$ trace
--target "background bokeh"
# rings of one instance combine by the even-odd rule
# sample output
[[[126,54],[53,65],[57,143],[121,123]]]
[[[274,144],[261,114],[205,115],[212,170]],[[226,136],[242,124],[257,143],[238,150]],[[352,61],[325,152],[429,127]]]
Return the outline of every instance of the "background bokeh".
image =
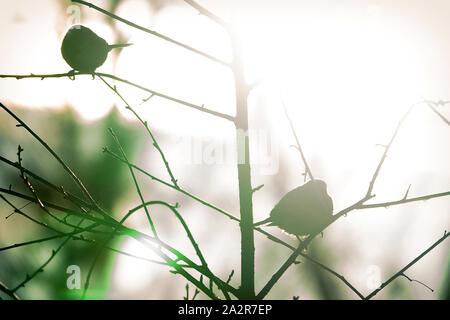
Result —
[[[252,137],[253,185],[265,184],[254,196],[255,220],[263,220],[284,193],[303,183],[301,158],[292,146],[294,140],[281,107],[281,99],[285,102],[315,176],[326,181],[336,212],[362,197],[383,151],[377,144],[386,144],[400,118],[412,104],[424,99],[450,100],[450,26],[448,1],[327,0],[305,1],[286,0],[238,1],[204,0],[202,4],[236,26],[241,40],[247,81],[259,83],[249,98]],[[70,71],[60,53],[61,42],[68,28],[75,23],[86,25],[109,42],[130,42],[134,45],[110,55],[99,71],[111,73],[160,92],[226,113],[235,113],[233,79],[229,70],[173,45],[110,19],[91,9],[80,7],[79,22],[70,1],[48,0],[0,0],[0,37],[4,46],[0,53],[0,74],[58,73]],[[100,204],[120,217],[140,202],[127,168],[102,152],[103,147],[115,148],[107,129],[111,126],[118,133],[130,159],[156,176],[169,180],[165,168],[144,129],[123,104],[100,80],[81,75],[74,81],[67,79],[0,79],[0,101],[10,107],[60,154],[83,180]],[[353,212],[328,228],[309,248],[309,253],[344,276],[363,293],[369,293],[374,280],[385,280],[414,258],[450,228],[450,203],[447,197],[400,206]],[[238,216],[237,168],[234,163],[234,127],[227,122],[157,97],[140,104],[149,94],[115,82],[119,91],[149,124],[156,136],[181,186],[198,196]],[[413,109],[394,143],[375,186],[376,202],[401,199],[410,184],[410,197],[446,191],[450,188],[450,137],[447,125],[423,104]],[[230,59],[230,47],[224,31],[180,0],[100,0],[91,2],[130,20],[226,60]],[[233,268],[236,272],[231,283],[237,286],[239,277],[240,240],[239,225],[144,176],[138,176],[146,199],[178,202],[212,269],[225,279]],[[115,299],[181,299],[185,293],[185,280],[168,272],[168,268],[119,255],[105,254],[96,269],[93,286],[93,297]],[[450,297],[449,244],[447,240],[409,270],[406,274],[427,284],[434,292],[400,277],[376,297],[394,299],[433,299]],[[357,297],[337,279],[307,262],[292,266],[267,297],[271,299],[353,299]],[[66,290],[66,266],[74,264],[88,268],[96,249],[83,243],[71,242],[44,271],[18,293],[25,298],[78,298],[81,292]],[[77,192],[58,164],[3,111],[0,115],[0,153],[15,162],[18,143],[24,148],[24,165],[55,183]],[[0,252],[0,281],[13,287],[47,259],[59,241]],[[288,255],[290,251],[256,234],[256,287],[261,288]],[[37,238],[45,233],[18,215],[4,219],[12,210],[0,202],[0,247]],[[193,254],[176,219],[160,208],[151,211],[163,239],[188,253]],[[0,186],[25,190],[17,172],[0,162]],[[130,239],[114,243],[123,250],[152,258],[152,254]],[[128,220],[129,227],[148,232],[145,215],[141,214]],[[275,228],[267,230],[290,242],[296,242]],[[57,198],[42,186],[42,197],[57,202]],[[444,106],[438,109],[449,119],[450,107]],[[45,219],[31,204],[25,209]],[[7,197],[19,206],[27,204],[24,200]]]

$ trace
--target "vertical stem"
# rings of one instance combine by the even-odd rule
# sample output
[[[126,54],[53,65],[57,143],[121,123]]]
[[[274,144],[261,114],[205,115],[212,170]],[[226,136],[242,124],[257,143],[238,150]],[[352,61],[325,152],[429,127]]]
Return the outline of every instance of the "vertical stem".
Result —
[[[233,62],[232,67],[235,83],[236,105],[236,117],[235,121],[237,145],[238,163],[239,198],[240,202],[241,255],[241,299],[255,299],[254,276],[254,258],[255,254],[253,220],[252,197],[251,172],[249,149],[248,124],[248,108],[247,101],[249,89],[245,82],[241,54],[236,33],[232,29],[230,33],[233,49]]]

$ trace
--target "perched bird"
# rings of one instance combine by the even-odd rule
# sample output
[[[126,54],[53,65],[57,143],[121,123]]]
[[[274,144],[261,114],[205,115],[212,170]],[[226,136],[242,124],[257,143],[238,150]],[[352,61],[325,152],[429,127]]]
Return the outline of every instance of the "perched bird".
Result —
[[[294,189],[287,193],[275,206],[270,213],[269,218],[256,224],[255,226],[270,223],[269,226],[277,226],[286,232],[301,238],[305,238],[312,234],[316,234],[322,231],[332,217],[333,207],[333,203],[331,198],[327,192],[327,187],[325,182],[321,180],[311,180],[305,184]]]
[[[64,59],[73,69],[82,72],[87,72],[92,73],[100,66],[104,63],[110,50],[117,48],[125,47],[132,44],[119,44],[109,45],[104,39],[100,37],[88,28],[81,25],[75,25],[70,28],[64,37],[61,48],[61,52]]]

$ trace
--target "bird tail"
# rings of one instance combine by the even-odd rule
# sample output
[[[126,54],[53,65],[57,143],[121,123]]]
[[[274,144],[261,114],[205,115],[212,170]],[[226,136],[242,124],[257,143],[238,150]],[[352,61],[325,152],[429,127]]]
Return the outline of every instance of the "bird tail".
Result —
[[[266,219],[259,222],[254,223],[253,227],[254,225],[254,227],[258,227],[258,226],[266,224],[270,222],[272,222],[270,217]]]
[[[116,44],[110,45],[108,46],[109,50],[111,50],[117,48],[121,48],[126,47],[131,45],[133,44],[129,43],[127,44]]]

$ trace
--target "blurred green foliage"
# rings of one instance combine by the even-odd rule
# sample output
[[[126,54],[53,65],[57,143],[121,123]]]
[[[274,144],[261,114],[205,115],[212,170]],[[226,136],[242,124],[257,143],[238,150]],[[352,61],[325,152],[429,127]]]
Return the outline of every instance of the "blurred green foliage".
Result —
[[[35,111],[23,109],[12,110],[51,146],[82,180],[98,203],[108,212],[117,215],[117,206],[120,201],[129,198],[134,192],[128,169],[125,165],[102,152],[102,148],[107,146],[116,151],[115,144],[107,129],[112,127],[120,139],[130,161],[135,160],[143,143],[142,132],[138,126],[124,121],[115,109],[105,118],[91,123],[82,123],[77,115],[69,108],[65,108],[61,111]],[[68,290],[66,284],[68,276],[66,270],[69,265],[79,265],[84,272],[81,283],[83,289],[85,276],[97,251],[97,246],[80,241],[71,240],[58,254],[45,270],[18,292],[20,297],[31,299],[71,299],[80,297],[82,290]],[[23,129],[15,126],[15,122],[4,113],[0,117],[0,154],[13,162],[17,161],[17,148],[19,143],[24,150],[22,154],[23,166],[58,186],[63,186],[68,191],[80,197],[83,197],[69,176],[44,148]],[[57,239],[46,242],[0,252],[0,278],[8,287],[13,288],[49,258],[52,250],[57,248],[64,239]],[[32,240],[51,235],[49,231],[27,222],[25,218],[16,214],[5,221],[6,213],[14,211],[1,202],[0,231],[0,247],[24,241]],[[88,298],[104,298],[109,284],[113,255],[109,252],[103,254],[97,264],[90,287]],[[0,162],[0,186],[7,189],[11,185],[12,189],[30,195],[19,174],[19,170]],[[41,199],[65,206],[74,208],[57,193],[31,179]],[[55,221],[48,217],[33,203],[22,210],[38,219],[54,225]],[[27,204],[25,200],[7,196],[9,200],[19,207]],[[109,244],[115,247],[120,239]]]

